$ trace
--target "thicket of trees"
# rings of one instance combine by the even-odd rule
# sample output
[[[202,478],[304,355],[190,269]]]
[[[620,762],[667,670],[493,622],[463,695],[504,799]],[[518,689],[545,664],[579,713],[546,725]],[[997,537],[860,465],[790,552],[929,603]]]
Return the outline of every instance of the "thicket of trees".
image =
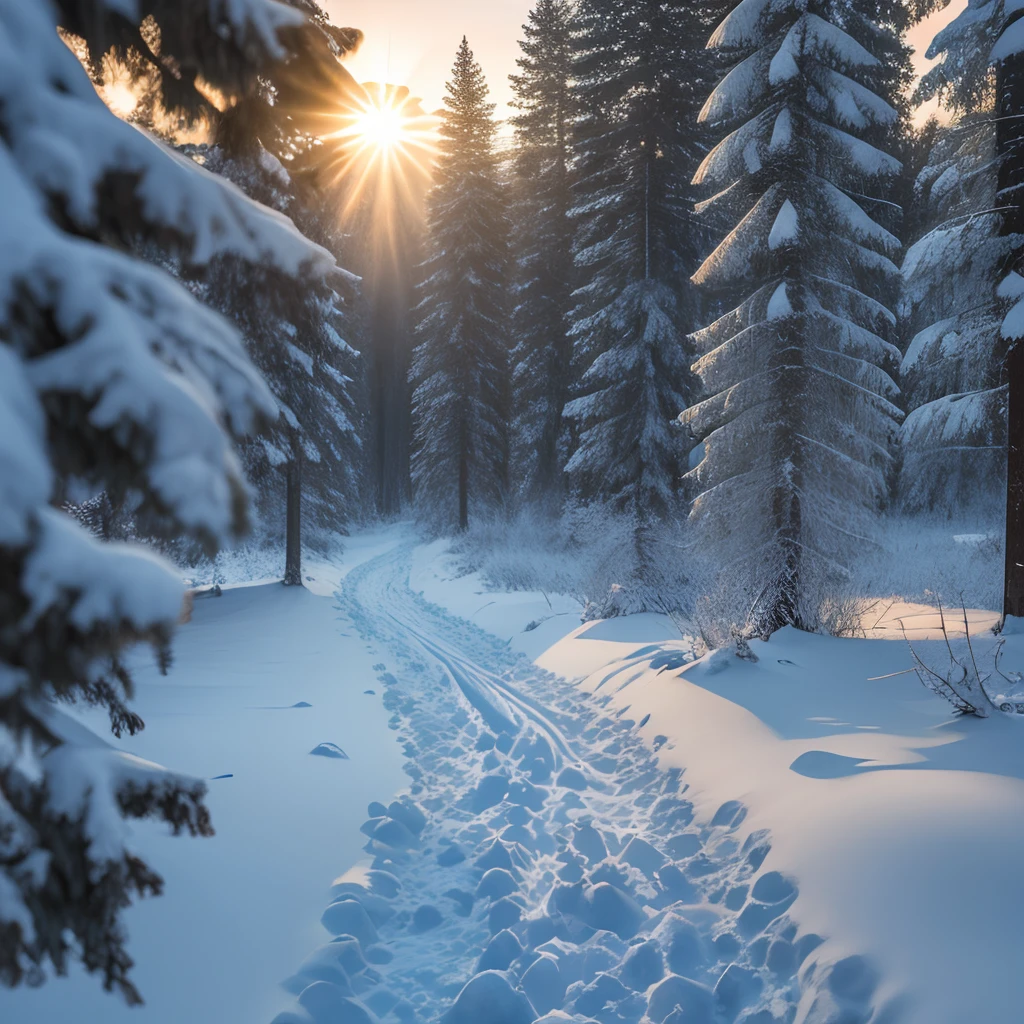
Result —
[[[135,896],[160,890],[160,877],[128,851],[112,821],[152,815],[193,834],[210,832],[201,783],[128,760],[73,725],[54,698],[104,706],[116,734],[138,730],[124,656],[134,643],[152,644],[164,664],[182,600],[176,572],[156,554],[114,541],[141,538],[173,554],[212,553],[258,521],[262,540],[286,548],[285,582],[301,584],[302,522],[309,543],[374,510],[390,515],[409,507],[443,531],[523,510],[600,509],[630,523],[632,607],[656,601],[667,571],[700,596],[700,565],[718,581],[719,616],[753,631],[819,624],[821,599],[845,577],[885,511],[1007,517],[1005,611],[1024,615],[1024,41],[1024,9],[994,0],[972,0],[931,47],[942,60],[920,82],[916,98],[942,97],[952,123],[912,128],[905,30],[934,5],[893,0],[539,0],[524,29],[509,147],[504,146],[483,72],[463,38],[439,121],[437,154],[421,233],[426,160],[404,167],[420,177],[403,193],[354,189],[353,141],[338,126],[375,101],[340,65],[360,34],[333,25],[313,0],[195,0],[172,7],[154,0],[0,0],[0,695],[0,981],[33,983],[74,956],[133,1002],[120,913]],[[95,91],[114,71],[134,89],[133,127],[113,115]],[[662,530],[682,526],[682,555],[666,563]],[[204,142],[182,141],[200,123]]]
[[[552,511],[581,504],[613,509],[632,518],[636,549],[634,582],[657,581],[665,559],[655,540],[665,525],[685,524],[677,574],[715,579],[722,613],[761,633],[789,623],[814,628],[824,595],[840,591],[858,557],[878,540],[877,521],[886,512],[967,516],[996,525],[1008,500],[1008,534],[1023,535],[1024,449],[1010,443],[1010,489],[1006,499],[1007,417],[1015,423],[1014,395],[1022,320],[1018,183],[1024,164],[1020,141],[1019,13],[1000,4],[974,3],[938,35],[930,55],[945,57],[919,82],[915,102],[940,95],[952,122],[913,127],[907,29],[937,5],[924,0],[703,3],[539,0],[526,23],[514,90],[513,147],[501,171],[511,202],[511,260],[502,272],[512,285],[510,478],[506,508]],[[1007,548],[1007,610],[1024,609],[1024,582],[1013,583],[1024,556]],[[435,478],[417,497],[427,513],[455,489]],[[472,216],[473,199],[445,183],[444,209]],[[434,222],[432,240],[447,252],[447,218]],[[418,473],[425,481],[433,467],[428,447],[421,447]],[[506,396],[496,391],[491,415],[501,423]],[[436,423],[423,408],[418,429],[424,439]]]

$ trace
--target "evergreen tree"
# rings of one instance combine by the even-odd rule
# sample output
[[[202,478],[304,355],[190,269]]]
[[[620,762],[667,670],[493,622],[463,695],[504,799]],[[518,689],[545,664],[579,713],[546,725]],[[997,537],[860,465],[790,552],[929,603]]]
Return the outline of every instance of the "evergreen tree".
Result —
[[[999,230],[1009,249],[996,293],[997,298],[1012,303],[1000,326],[1001,339],[1006,343],[1001,378],[1006,387],[1006,483],[1004,615],[1024,618],[1024,343],[1024,206],[1019,198],[1024,187],[1024,9],[1008,0],[970,0],[966,9],[938,35],[927,52],[930,57],[943,56],[941,63],[925,79],[924,88],[949,96],[963,110],[982,103],[991,94],[996,126],[996,204],[1000,212]]]
[[[574,349],[574,396],[564,410],[572,433],[573,451],[566,468],[575,497],[598,502],[636,517],[639,562],[645,561],[644,542],[648,526],[667,516],[677,499],[682,439],[672,422],[692,397],[686,337],[697,323],[697,297],[688,283],[703,247],[702,231],[690,219],[693,191],[689,182],[705,148],[696,121],[700,93],[709,87],[699,8],[685,0],[582,0],[574,32],[577,120],[575,144],[574,254],[579,284],[570,320]]]
[[[428,241],[413,367],[415,444],[412,469],[416,496],[422,512],[439,525],[467,528],[470,510],[494,509],[505,500],[508,478],[509,355],[507,349],[507,225],[494,147],[495,124],[484,76],[464,36],[457,55],[442,114],[435,184],[428,198]]]
[[[967,116],[985,110],[993,110],[995,82],[991,54],[999,29],[1003,6],[998,0],[968,0],[966,8],[934,37],[924,55],[935,63],[923,75],[915,90],[914,99],[918,102],[938,97],[944,108],[960,116]],[[916,14],[920,17],[943,5],[941,0],[932,0],[921,7]]]
[[[900,413],[892,377],[900,351],[893,345],[897,272],[891,260],[900,243],[884,223],[886,191],[901,165],[881,148],[889,145],[900,114],[886,98],[898,83],[902,7],[898,4],[857,6],[844,0],[741,1],[716,29],[710,42],[736,61],[703,107],[702,120],[729,132],[704,160],[695,180],[715,193],[704,205],[735,225],[694,276],[697,282],[729,299],[734,308],[694,336],[702,356],[695,365],[709,397],[685,413],[684,420],[704,447],[703,461],[687,475],[696,497],[692,509],[700,549],[713,552],[738,586],[753,628],[766,633],[790,623],[812,628],[818,620],[816,586],[842,572],[851,550],[871,535],[871,517],[886,497],[891,469],[890,447]]]
[[[568,396],[572,347],[568,325],[572,284],[572,245],[570,169],[572,139],[571,86],[572,75],[571,8],[568,0],[539,0],[524,28],[518,75],[511,76],[517,114],[510,119],[515,131],[515,192],[512,245],[517,270],[513,391],[514,401],[512,472],[516,492],[527,500],[558,504],[563,496],[562,471],[565,460],[562,415]]]
[[[249,352],[273,391],[281,410],[277,431],[246,446],[246,466],[250,479],[257,483],[262,526],[285,537],[285,583],[300,584],[302,542],[313,534],[323,537],[340,530],[361,508],[365,456],[362,448],[365,407],[362,360],[349,342],[357,328],[355,279],[339,270],[330,281],[310,279],[298,286],[274,271],[254,273],[241,263],[222,260],[208,277],[207,300],[231,316],[242,329]],[[290,60],[275,63],[246,101],[216,115],[217,148],[205,154],[206,165],[234,181],[250,196],[289,215],[302,232],[342,260],[344,242],[340,226],[341,186],[336,173],[343,147],[336,136],[339,113],[363,91],[340,62],[362,39],[355,29],[335,27],[314,0],[289,0],[306,17],[306,27]]]
[[[341,530],[361,511],[362,433],[365,403],[360,355],[347,341],[358,324],[353,314],[356,282],[339,270],[329,281],[314,277],[298,283],[271,267],[253,268],[237,258],[220,257],[209,270],[199,291],[202,299],[231,318],[242,333],[247,351],[273,392],[281,414],[272,428],[244,445],[243,458],[247,477],[254,486],[264,539],[286,539],[285,583],[301,584],[300,559],[302,537],[324,537]],[[256,201],[290,215],[296,225],[340,259],[342,242],[339,231],[326,221],[333,211],[326,196],[296,184],[284,166],[259,146],[258,139],[247,153],[232,158],[217,147],[191,150],[209,169],[228,178]]]
[[[340,270],[329,283],[317,277],[298,282],[269,266],[253,267],[243,259],[227,255],[218,257],[191,290],[233,320],[243,333],[246,348],[275,395],[281,415],[265,436],[242,445],[247,480],[254,484],[261,542],[285,541],[285,583],[300,584],[302,539],[323,538],[341,529],[359,508],[363,458],[360,431],[363,416],[362,369],[358,354],[347,342],[358,325],[353,309],[354,281]],[[258,202],[288,214],[307,237],[326,247],[340,262],[343,251],[333,170],[339,145],[331,139],[347,98],[362,92],[340,61],[361,39],[357,30],[334,27],[314,0],[288,0],[306,18],[303,31],[292,38],[291,53],[265,70],[251,90],[223,111],[210,106],[200,93],[192,106],[181,103],[177,112],[190,118],[202,117],[216,145],[183,145],[182,151],[211,171],[227,178]],[[158,135],[174,122],[175,111],[167,108],[162,74],[151,62],[133,60],[130,50],[114,49],[114,72],[127,72],[139,100],[128,119]],[[187,277],[185,269],[152,244],[142,247],[140,253]],[[343,313],[340,292],[349,293]]]
[[[283,57],[303,19],[291,8],[266,0],[230,4],[197,0],[173,10],[156,1],[66,0],[58,4],[0,0],[0,405],[0,981],[8,985],[42,982],[49,968],[63,974],[74,957],[132,1003],[140,1000],[130,977],[121,912],[136,896],[160,892],[162,879],[126,846],[122,818],[157,818],[177,831],[210,834],[204,784],[122,754],[61,711],[54,700],[81,700],[107,709],[114,733],[137,731],[143,723],[126,705],[132,691],[125,653],[135,643],[150,643],[166,666],[169,640],[183,603],[176,571],[141,549],[98,541],[58,508],[67,492],[108,495],[116,508],[127,497],[147,535],[190,537],[211,551],[246,525],[246,492],[231,440],[274,418],[274,401],[247,359],[234,329],[163,271],[129,254],[146,240],[172,246],[192,269],[221,253],[270,264],[291,275],[322,274],[333,265],[328,253],[306,241],[288,221],[259,207],[208,172],[166,150],[107,110],[58,28],[83,37],[70,45],[94,55],[119,42],[141,60],[159,38],[160,63],[185,90],[198,74],[227,100],[252,87],[260,67]]]
[[[994,294],[1000,271],[1021,239],[999,234],[1000,216],[996,210],[995,129],[990,117],[980,112],[942,130],[915,185],[915,215],[923,235],[908,248],[903,263],[903,288],[898,312],[909,340],[900,371],[908,412],[900,433],[902,461],[899,492],[902,507],[912,512],[937,511],[950,516],[971,511],[992,514],[1001,508],[1005,483],[1006,395],[1002,380],[1006,346],[999,334],[1007,303]]]

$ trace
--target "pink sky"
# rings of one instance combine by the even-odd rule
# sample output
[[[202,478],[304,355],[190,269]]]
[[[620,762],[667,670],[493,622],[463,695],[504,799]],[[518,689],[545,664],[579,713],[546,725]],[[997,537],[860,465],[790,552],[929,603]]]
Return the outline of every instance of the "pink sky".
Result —
[[[354,75],[362,81],[387,79],[396,84],[405,84],[423,99],[429,111],[439,106],[461,36],[465,33],[487,77],[494,100],[498,103],[497,116],[507,117],[510,94],[508,75],[514,70],[522,26],[532,5],[531,0],[321,0],[334,22],[361,28],[367,37],[361,49],[348,63]],[[950,5],[913,29],[910,42],[923,52],[916,63],[919,69],[924,66],[923,53],[934,32],[965,5],[965,0],[953,0]]]

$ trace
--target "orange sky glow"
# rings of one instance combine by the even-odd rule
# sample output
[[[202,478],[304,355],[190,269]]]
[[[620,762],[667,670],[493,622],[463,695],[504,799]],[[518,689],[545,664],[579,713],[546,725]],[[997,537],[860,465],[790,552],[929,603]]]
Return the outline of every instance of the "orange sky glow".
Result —
[[[498,118],[508,117],[511,94],[507,76],[514,71],[522,25],[532,5],[530,0],[444,0],[435,4],[424,0],[321,0],[334,22],[361,28],[366,37],[360,51],[347,61],[351,71],[360,81],[385,81],[408,85],[414,94],[422,98],[426,109],[435,110],[441,105],[444,89],[461,36],[465,33],[488,79]],[[911,30],[910,41],[917,51],[914,67],[920,72],[927,64],[922,55],[935,32],[965,6],[966,0],[955,0]],[[919,117],[922,121],[936,108],[932,103],[921,110]]]

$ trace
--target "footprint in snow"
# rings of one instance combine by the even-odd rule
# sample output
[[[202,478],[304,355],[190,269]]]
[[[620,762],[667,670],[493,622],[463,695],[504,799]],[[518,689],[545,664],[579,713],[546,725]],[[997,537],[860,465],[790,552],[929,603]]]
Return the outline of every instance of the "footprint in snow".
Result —
[[[455,622],[404,589],[408,569],[392,554],[360,568],[351,575],[351,616],[360,634],[387,642],[393,671],[378,663],[383,701],[404,744],[410,793],[389,805],[369,805],[367,878],[338,886],[325,923],[336,938],[312,953],[288,988],[299,997],[273,1024],[304,1024],[327,1019],[363,1024],[376,1018],[449,1024],[642,1024],[725,1024],[779,1024],[805,995],[821,1018],[852,1014],[867,1020],[877,977],[858,957],[793,978],[821,938],[800,932],[788,915],[797,887],[779,872],[761,870],[771,846],[765,831],[743,836],[744,804],[730,800],[699,830],[678,768],[660,768],[640,742],[628,708],[603,713],[485,637]],[[453,675],[465,677],[486,695],[516,703],[516,729],[495,731]],[[415,628],[390,628],[384,611],[396,602]],[[653,650],[661,669],[676,669],[683,652]],[[548,710],[554,706],[576,717],[576,729]],[[339,757],[335,744],[322,744],[311,753]],[[369,880],[371,873],[394,883],[385,893]],[[382,587],[394,571],[398,589]],[[655,749],[669,742],[658,734]]]

